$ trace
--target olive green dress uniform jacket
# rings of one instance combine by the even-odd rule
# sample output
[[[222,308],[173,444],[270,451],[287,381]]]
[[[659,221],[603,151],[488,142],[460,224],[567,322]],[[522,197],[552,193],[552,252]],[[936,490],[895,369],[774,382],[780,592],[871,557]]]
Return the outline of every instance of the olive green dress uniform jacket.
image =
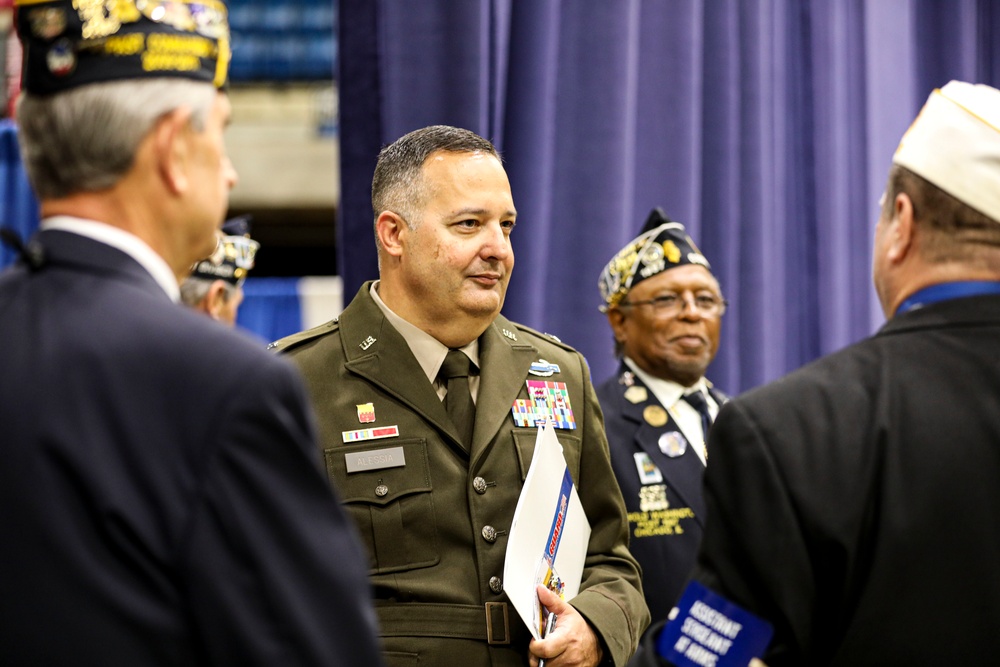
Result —
[[[528,664],[529,633],[501,588],[510,524],[533,453],[537,429],[517,427],[510,412],[516,398],[528,399],[526,379],[565,382],[577,428],[556,430],[592,531],[580,592],[570,603],[590,622],[605,645],[606,664],[624,665],[649,621],[636,562],[627,549],[627,523],[623,499],[611,467],[602,416],[583,356],[560,342],[498,316],[479,339],[481,372],[471,452],[464,447],[433,387],[400,334],[388,322],[370,294],[367,282],[339,319],[272,344],[291,357],[303,372],[316,409],[326,470],[360,532],[370,557],[370,572],[388,665],[452,666],[457,665],[519,666]],[[346,459],[381,449],[401,447],[406,464],[348,472]],[[344,443],[347,431],[398,426],[398,437]],[[560,367],[550,378],[529,375],[529,365],[542,359]],[[372,403],[376,421],[362,424],[358,406]]]

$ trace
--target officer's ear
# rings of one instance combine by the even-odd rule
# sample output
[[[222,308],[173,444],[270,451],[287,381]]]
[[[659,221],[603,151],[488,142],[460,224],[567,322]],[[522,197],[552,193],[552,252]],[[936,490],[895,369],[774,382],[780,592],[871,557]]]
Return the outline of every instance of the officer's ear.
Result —
[[[375,231],[380,245],[388,255],[398,257],[402,255],[409,228],[405,220],[393,211],[386,210],[380,213],[376,220]]]

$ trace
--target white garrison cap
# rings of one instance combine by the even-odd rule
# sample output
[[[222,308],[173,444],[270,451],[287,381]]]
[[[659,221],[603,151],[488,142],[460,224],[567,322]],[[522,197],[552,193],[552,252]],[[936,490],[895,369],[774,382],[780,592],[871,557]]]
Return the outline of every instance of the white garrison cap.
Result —
[[[919,114],[903,136],[892,162],[912,171],[976,210],[1000,223],[1000,91],[987,85],[952,81],[941,88],[933,91]]]

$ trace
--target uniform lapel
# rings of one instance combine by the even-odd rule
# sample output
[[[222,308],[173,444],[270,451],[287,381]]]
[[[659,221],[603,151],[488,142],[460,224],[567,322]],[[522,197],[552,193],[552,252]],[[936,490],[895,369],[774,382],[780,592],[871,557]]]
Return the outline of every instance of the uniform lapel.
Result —
[[[484,455],[511,410],[515,400],[523,389],[530,365],[538,358],[538,350],[525,340],[519,338],[517,328],[502,316],[498,316],[479,339],[480,365],[480,382],[477,399],[475,425],[473,439],[473,464]]]
[[[701,490],[705,467],[692,449],[693,445],[677,424],[652,393],[648,390],[646,400],[634,403],[624,399],[624,386],[618,398],[621,402],[623,416],[636,425],[634,439],[638,446],[649,455],[663,475],[665,483],[673,489],[684,503],[693,510],[696,520],[701,524],[704,511]],[[666,456],[659,448],[659,437],[670,431],[678,431],[689,443],[682,456],[675,457]],[[667,424],[660,426],[650,425],[644,416],[644,410],[653,406],[663,409],[667,416]],[[635,386],[644,386],[639,378],[635,378]]]
[[[407,405],[447,435],[458,446],[464,450],[454,427],[433,387],[403,338],[387,320],[369,293],[370,283],[364,283],[361,298],[354,299],[341,315],[340,322],[347,370],[366,379]]]

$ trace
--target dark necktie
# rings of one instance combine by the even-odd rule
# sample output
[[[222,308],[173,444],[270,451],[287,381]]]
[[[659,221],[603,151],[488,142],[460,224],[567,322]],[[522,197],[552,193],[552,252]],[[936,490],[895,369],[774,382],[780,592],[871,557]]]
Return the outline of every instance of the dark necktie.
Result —
[[[438,379],[446,384],[447,392],[444,401],[445,409],[461,436],[463,444],[467,447],[471,446],[471,441],[475,416],[475,406],[471,395],[469,383],[469,376],[474,365],[466,354],[459,350],[451,349],[448,353],[438,373]]]
[[[712,423],[712,419],[706,397],[702,391],[698,390],[682,396],[683,400],[687,402],[700,414],[703,432],[703,436],[706,446],[705,452],[707,457],[707,443],[709,428]]]

